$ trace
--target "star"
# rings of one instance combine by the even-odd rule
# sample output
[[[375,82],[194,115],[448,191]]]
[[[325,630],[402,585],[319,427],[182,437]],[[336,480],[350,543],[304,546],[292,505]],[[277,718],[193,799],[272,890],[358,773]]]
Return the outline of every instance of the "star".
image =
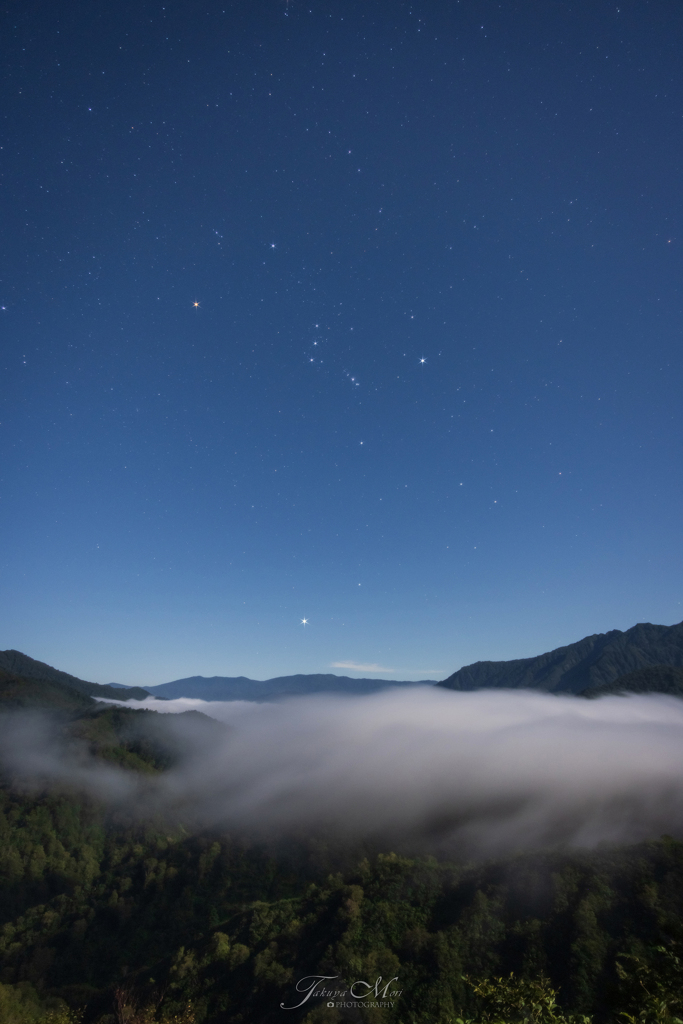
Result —
[[[305,626],[308,622],[309,621],[306,617],[301,620],[301,624]]]
[[[199,308],[200,307],[200,303],[198,301],[194,301],[193,303],[193,307],[195,308]]]
[[[422,364],[426,363],[426,359],[421,357],[420,362]]]

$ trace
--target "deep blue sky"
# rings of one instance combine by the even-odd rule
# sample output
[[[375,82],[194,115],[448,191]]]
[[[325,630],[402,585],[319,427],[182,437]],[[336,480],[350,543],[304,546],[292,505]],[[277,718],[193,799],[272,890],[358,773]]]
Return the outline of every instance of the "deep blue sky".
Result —
[[[554,2],[311,0],[116,2],[31,0],[3,5],[1,340],[1,642],[89,679],[151,684],[190,674],[272,675],[346,669],[335,663],[381,666],[396,678],[442,677],[472,660],[532,655],[594,632],[683,618],[681,546],[681,274],[683,6],[673,0]]]

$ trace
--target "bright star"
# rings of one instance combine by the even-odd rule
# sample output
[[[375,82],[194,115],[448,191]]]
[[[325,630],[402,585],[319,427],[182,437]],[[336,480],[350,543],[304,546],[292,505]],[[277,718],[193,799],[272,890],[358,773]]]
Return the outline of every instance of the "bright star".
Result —
[[[197,301],[193,302],[193,308],[198,308],[200,307],[200,303]]]
[[[300,623],[304,625],[308,624],[308,620],[307,618],[303,618]]]
[[[276,248],[276,244],[275,243],[271,243],[270,246],[271,249],[275,249]]]
[[[421,357],[420,362],[422,364],[426,363],[426,359]]]

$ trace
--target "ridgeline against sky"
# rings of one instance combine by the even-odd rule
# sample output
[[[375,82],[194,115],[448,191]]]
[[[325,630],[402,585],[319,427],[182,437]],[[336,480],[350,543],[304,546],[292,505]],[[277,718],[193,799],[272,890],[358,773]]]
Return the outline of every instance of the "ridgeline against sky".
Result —
[[[340,669],[402,678],[443,678],[468,661],[522,657],[635,622],[681,621],[681,162],[683,9],[671,3],[320,2],[92,3],[60,0],[7,7],[3,15],[2,232],[1,591],[4,647],[20,649],[87,679],[149,684],[196,673],[259,677]]]

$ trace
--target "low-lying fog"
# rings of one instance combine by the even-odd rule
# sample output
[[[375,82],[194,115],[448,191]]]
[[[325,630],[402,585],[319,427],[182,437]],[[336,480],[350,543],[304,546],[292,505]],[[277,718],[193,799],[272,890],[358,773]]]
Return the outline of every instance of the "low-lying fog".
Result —
[[[637,695],[589,700],[523,691],[482,691],[463,693],[416,686],[361,696],[314,695],[271,704],[190,700],[127,702],[124,706],[150,708],[166,715],[196,709],[229,726],[224,730],[196,730],[197,722],[173,719],[173,730],[184,738],[183,760],[164,774],[143,779],[64,746],[45,719],[15,715],[3,730],[2,755],[7,767],[24,780],[49,777],[146,813],[162,810],[189,816],[197,825],[219,825],[268,836],[336,829],[347,839],[366,837],[419,848],[473,854],[491,854],[556,845],[591,847],[603,841],[625,843],[666,834],[683,835],[683,700],[661,695]]]

